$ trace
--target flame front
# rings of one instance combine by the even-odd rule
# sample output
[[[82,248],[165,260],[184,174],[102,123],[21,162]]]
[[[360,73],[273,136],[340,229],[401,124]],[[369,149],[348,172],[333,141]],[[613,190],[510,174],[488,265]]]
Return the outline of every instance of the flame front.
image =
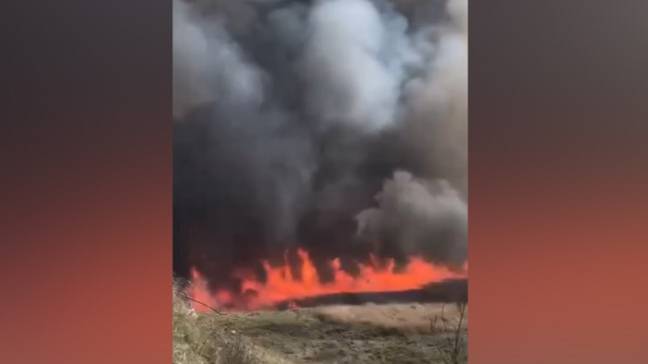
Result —
[[[420,288],[426,284],[452,278],[464,277],[465,273],[453,272],[446,268],[432,264],[419,257],[411,257],[406,267],[398,273],[394,272],[395,261],[389,260],[382,266],[373,258],[374,264],[362,264],[356,277],[342,270],[339,258],[333,259],[330,263],[334,273],[334,281],[325,283],[321,283],[316,269],[307,251],[301,249],[297,251],[301,264],[301,279],[294,278],[289,265],[286,261],[282,266],[273,267],[266,261],[262,262],[267,276],[266,282],[261,282],[248,272],[235,272],[234,276],[242,280],[242,294],[235,294],[226,290],[209,291],[205,278],[195,269],[191,269],[192,281],[188,292],[195,300],[192,304],[196,311],[207,311],[209,306],[217,308],[232,307],[247,309],[256,309],[273,306],[277,303],[309,297],[338,293],[389,292]],[[466,264],[464,271],[468,269]]]

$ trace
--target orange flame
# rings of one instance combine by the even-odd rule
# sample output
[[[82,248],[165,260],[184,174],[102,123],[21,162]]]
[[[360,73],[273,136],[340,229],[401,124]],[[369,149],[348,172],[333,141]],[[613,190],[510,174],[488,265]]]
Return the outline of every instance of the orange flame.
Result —
[[[212,293],[208,290],[205,278],[195,269],[191,270],[192,282],[188,293],[196,300],[205,304],[193,303],[194,309],[198,311],[209,310],[205,305],[220,308],[233,306],[240,308],[255,309],[272,306],[277,303],[314,296],[337,293],[387,292],[421,288],[425,284],[452,278],[464,277],[465,274],[453,272],[443,267],[432,264],[419,257],[411,257],[407,266],[399,273],[394,272],[395,260],[388,260],[386,265],[381,266],[372,256],[373,264],[361,264],[358,276],[353,276],[342,270],[339,258],[333,259],[330,263],[334,273],[334,281],[326,283],[320,282],[316,269],[307,251],[301,249],[297,252],[301,262],[301,279],[294,278],[287,262],[278,267],[273,267],[266,261],[262,262],[267,276],[266,283],[256,280],[250,272],[239,271],[232,275],[242,280],[242,292],[255,292],[242,298],[226,290],[220,290]],[[466,264],[463,270],[467,270]]]

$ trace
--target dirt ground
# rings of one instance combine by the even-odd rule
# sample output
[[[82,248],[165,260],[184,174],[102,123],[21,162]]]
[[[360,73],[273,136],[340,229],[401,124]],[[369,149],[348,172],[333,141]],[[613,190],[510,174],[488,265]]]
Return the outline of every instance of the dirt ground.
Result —
[[[250,361],[262,363],[352,363],[356,364],[395,363],[402,364],[413,363],[445,363],[444,358],[451,350],[454,338],[453,331],[457,326],[458,316],[457,306],[449,304],[390,304],[380,305],[369,304],[360,306],[328,306],[277,311],[264,311],[220,314],[214,313],[196,315],[199,326],[216,328],[222,337],[244,343],[255,359]],[[466,351],[466,329],[461,329],[459,349],[463,355]],[[467,316],[462,327],[467,327]],[[465,362],[467,358],[463,357],[459,362]]]

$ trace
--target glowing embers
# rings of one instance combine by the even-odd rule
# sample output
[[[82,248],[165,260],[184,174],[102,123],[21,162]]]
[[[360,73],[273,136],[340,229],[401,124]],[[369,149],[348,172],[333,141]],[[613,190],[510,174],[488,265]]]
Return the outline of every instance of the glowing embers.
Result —
[[[397,272],[394,270],[395,262],[391,259],[380,265],[377,259],[371,259],[372,264],[360,264],[358,274],[354,276],[343,270],[339,258],[330,261],[334,279],[330,282],[321,283],[317,270],[307,251],[301,249],[297,252],[299,259],[301,278],[294,277],[286,258],[283,265],[273,267],[267,262],[263,262],[267,280],[260,282],[252,272],[239,271],[233,272],[232,276],[241,280],[241,292],[232,292],[225,290],[209,291],[206,280],[197,270],[192,269],[192,283],[188,289],[188,294],[196,300],[213,307],[220,308],[255,309],[273,306],[278,303],[308,297],[339,293],[388,292],[419,288],[431,282],[438,282],[446,279],[463,277],[465,274],[450,271],[446,268],[429,263],[419,257],[411,257],[407,266]],[[193,307],[198,311],[209,310],[205,305],[194,302]]]

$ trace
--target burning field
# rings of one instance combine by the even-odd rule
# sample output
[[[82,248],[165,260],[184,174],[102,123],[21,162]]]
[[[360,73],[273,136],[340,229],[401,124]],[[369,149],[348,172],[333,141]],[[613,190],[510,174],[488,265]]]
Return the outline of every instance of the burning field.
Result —
[[[347,295],[357,293],[385,293],[419,289],[432,282],[437,282],[453,278],[464,277],[463,273],[453,272],[443,267],[433,265],[418,257],[414,257],[399,272],[394,272],[394,261],[389,259],[383,266],[376,262],[372,264],[361,265],[357,275],[352,275],[342,270],[338,258],[330,261],[333,271],[333,280],[329,282],[322,282],[307,252],[298,250],[301,276],[294,277],[288,264],[273,267],[267,262],[263,262],[265,281],[258,281],[253,273],[235,272],[234,275],[240,278],[242,294],[223,289],[211,291],[205,278],[196,270],[192,268],[191,285],[186,288],[187,295],[193,299],[190,303],[195,311],[206,311],[214,308],[246,310],[272,308],[280,305],[289,306],[301,306],[300,302],[306,302],[310,299],[315,300],[319,297],[332,297],[340,293]]]
[[[453,317],[451,301],[464,302],[465,295],[446,295],[448,287],[465,287],[467,273],[467,0],[173,0],[173,108],[174,130],[173,240],[174,276],[179,283],[176,294],[180,311],[173,317],[185,340],[174,336],[175,347],[190,347],[194,360],[175,359],[179,363],[203,362],[195,340],[217,352],[214,342],[234,337],[289,362],[408,362],[431,362],[451,330],[430,329],[429,319],[444,305],[444,313]],[[352,346],[311,352],[298,345],[327,345],[337,337]],[[408,348],[404,353],[360,354],[349,348],[357,344],[380,353],[383,347]]]

